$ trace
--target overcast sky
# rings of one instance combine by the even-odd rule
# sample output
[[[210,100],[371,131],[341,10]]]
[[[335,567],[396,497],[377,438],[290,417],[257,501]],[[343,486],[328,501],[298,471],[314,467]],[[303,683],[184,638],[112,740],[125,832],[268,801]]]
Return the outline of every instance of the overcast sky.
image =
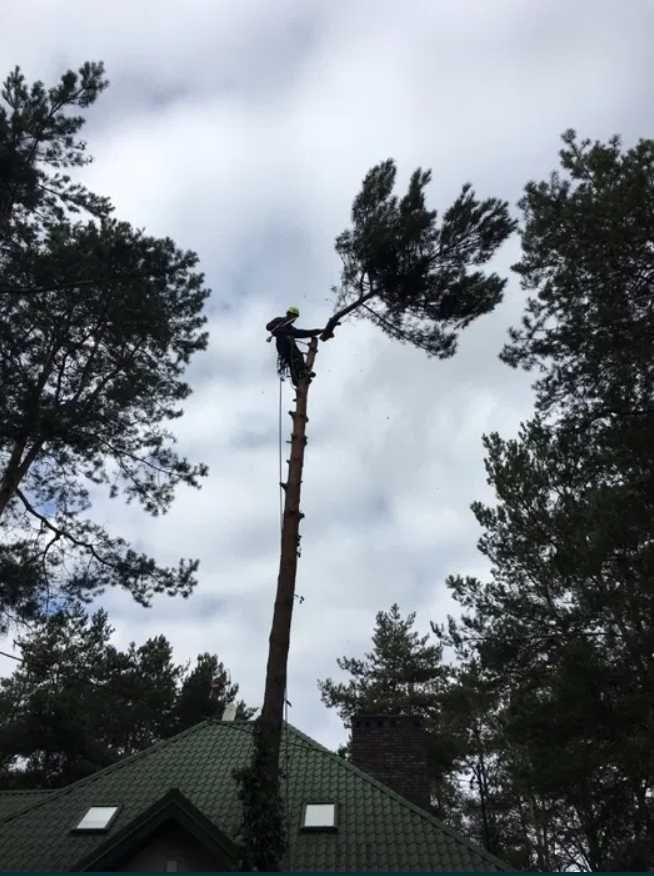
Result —
[[[442,213],[468,180],[480,196],[500,196],[515,206],[527,179],[542,179],[557,166],[561,132],[570,127],[595,140],[621,133],[626,145],[653,135],[654,7],[651,1],[431,0],[427,2],[316,2],[304,0],[216,2],[3,0],[0,45],[3,75],[16,65],[48,85],[86,60],[104,60],[111,86],[89,112],[85,136],[96,162],[83,175],[90,188],[112,197],[119,217],[198,252],[209,288],[210,348],[197,356],[187,375],[194,391],[176,428],[181,452],[211,467],[202,491],[180,490],[170,514],[157,520],[116,501],[98,503],[95,518],[160,560],[174,564],[180,556],[200,558],[199,586],[189,601],[161,597],[146,611],[118,591],[103,597],[120,646],[164,632],[181,662],[206,650],[218,653],[249,704],[261,704],[278,562],[279,536],[277,419],[278,385],[273,344],[266,344],[265,323],[293,303],[301,308],[301,326],[322,326],[332,311],[331,287],[340,279],[333,239],[349,225],[351,204],[369,167],[391,156],[397,161],[399,194],[416,166],[433,169],[427,204]],[[337,656],[360,656],[368,649],[376,612],[398,602],[403,613],[415,609],[420,632],[457,610],[443,583],[451,573],[486,575],[488,567],[475,547],[480,531],[468,506],[476,499],[492,501],[483,466],[482,434],[495,430],[510,438],[533,411],[532,376],[505,367],[497,358],[509,327],[520,318],[524,295],[512,276],[502,305],[463,333],[456,357],[443,363],[388,339],[363,321],[347,322],[319,352],[310,397],[303,494],[302,553],[289,668],[290,721],[325,745],[335,747],[347,737],[337,716],[321,704],[316,678],[338,677]],[[520,253],[516,237],[504,246],[494,265],[505,276]],[[9,672],[16,664],[4,659],[0,671]],[[284,411],[293,398],[285,383]]]

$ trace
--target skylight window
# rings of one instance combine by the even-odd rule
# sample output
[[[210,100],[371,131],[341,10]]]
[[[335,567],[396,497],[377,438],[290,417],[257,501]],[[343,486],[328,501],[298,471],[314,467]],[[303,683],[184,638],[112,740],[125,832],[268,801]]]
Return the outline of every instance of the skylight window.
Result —
[[[302,826],[302,830],[336,830],[336,804],[332,802],[327,803],[308,803],[305,805]]]
[[[116,815],[118,811],[119,806],[92,806],[87,811],[74,830],[81,831],[102,831],[107,830]]]

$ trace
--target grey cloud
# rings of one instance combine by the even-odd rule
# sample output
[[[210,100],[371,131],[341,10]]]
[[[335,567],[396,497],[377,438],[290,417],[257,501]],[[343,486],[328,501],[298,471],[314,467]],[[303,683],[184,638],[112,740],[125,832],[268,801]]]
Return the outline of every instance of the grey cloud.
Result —
[[[14,3],[4,13],[0,45],[7,68],[19,62],[30,78],[50,79],[87,58],[104,58],[112,86],[91,111],[86,137],[97,161],[82,173],[89,185],[112,196],[119,216],[199,252],[211,295],[209,349],[195,360],[187,376],[195,391],[175,425],[180,451],[210,464],[210,475],[201,491],[181,490],[169,515],[155,520],[98,493],[95,517],[167,563],[191,555],[201,559],[200,586],[188,601],[161,598],[146,612],[119,591],[103,596],[120,644],[164,632],[182,661],[208,649],[217,651],[250,702],[260,704],[278,564],[277,392],[274,345],[265,343],[265,322],[290,303],[299,305],[304,325],[323,325],[332,308],[330,289],[340,275],[333,240],[348,224],[352,199],[369,167],[389,156],[397,158],[400,189],[418,164],[435,171],[428,201],[442,212],[468,179],[480,195],[498,195],[515,204],[527,179],[544,177],[556,166],[560,132],[571,125],[592,138],[623,132],[626,142],[651,134],[652,5],[638,0],[628,4],[593,1],[528,5],[517,1],[396,4],[390,0],[344,4],[322,2],[238,3],[123,2],[56,9],[32,2]],[[308,445],[304,478],[302,548],[297,587],[306,600],[296,607],[289,672],[290,720],[331,747],[345,739],[339,720],[321,705],[315,678],[338,674],[336,657],[367,651],[375,614],[397,600],[403,611],[417,610],[419,630],[457,610],[443,584],[448,573],[487,574],[487,565],[475,547],[480,532],[469,506],[474,499],[492,500],[483,469],[482,433],[496,430],[508,437],[532,411],[531,376],[503,366],[496,357],[523,308],[524,294],[512,276],[503,305],[462,334],[457,357],[442,363],[392,343],[363,321],[349,320],[319,353],[309,404]],[[505,276],[520,251],[517,237],[498,255],[496,269]],[[290,407],[291,388],[284,385],[284,412]]]

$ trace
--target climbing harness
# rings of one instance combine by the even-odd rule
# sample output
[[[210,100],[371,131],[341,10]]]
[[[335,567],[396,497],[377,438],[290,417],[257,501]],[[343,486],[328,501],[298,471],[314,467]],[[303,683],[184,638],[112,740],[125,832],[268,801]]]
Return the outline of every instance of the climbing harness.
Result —
[[[298,339],[293,339],[289,341],[288,353],[285,357],[280,351],[277,356],[277,371],[281,378],[290,377],[295,386],[300,381],[306,373],[306,363],[302,352],[298,349],[298,345],[304,343]]]

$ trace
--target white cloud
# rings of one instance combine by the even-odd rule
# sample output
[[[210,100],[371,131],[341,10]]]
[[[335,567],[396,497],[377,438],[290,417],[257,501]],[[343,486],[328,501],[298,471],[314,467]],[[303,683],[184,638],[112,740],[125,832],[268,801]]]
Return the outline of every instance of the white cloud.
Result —
[[[469,179],[479,193],[517,200],[527,178],[543,177],[556,166],[560,132],[571,125],[592,138],[622,132],[627,142],[651,134],[652,112],[645,84],[652,79],[652,6],[638,0],[626,6],[595,0],[573,4],[448,2],[275,3],[143,2],[107,4],[16,2],[4,10],[0,47],[7,69],[20,62],[29,78],[51,79],[87,59],[104,59],[113,85],[90,112],[86,136],[97,161],[84,173],[91,186],[113,196],[119,216],[198,251],[212,294],[209,351],[197,357],[187,375],[195,390],[176,429],[183,453],[210,463],[211,474],[201,492],[183,489],[166,517],[150,520],[137,508],[101,499],[95,515],[165,563],[190,555],[201,559],[200,585],[189,601],[160,599],[146,612],[120,592],[104,597],[120,644],[164,632],[181,660],[216,650],[250,702],[260,704],[278,563],[277,390],[274,347],[265,343],[265,322],[291,302],[301,306],[303,324],[322,325],[331,309],[330,288],[339,278],[333,240],[348,225],[351,202],[368,167],[389,156],[397,158],[400,188],[417,165],[434,168],[429,202],[442,211]],[[336,657],[367,651],[375,613],[397,601],[403,611],[416,610],[422,632],[455,608],[442,582],[449,573],[483,574],[486,565],[474,547],[480,531],[468,507],[474,499],[492,500],[483,469],[482,433],[494,430],[510,436],[531,412],[530,377],[497,361],[509,325],[518,319],[524,298],[513,278],[501,307],[463,333],[457,357],[442,363],[388,340],[362,321],[351,321],[320,352],[311,394],[303,501],[303,550],[296,589],[306,600],[296,606],[289,673],[292,722],[332,747],[345,738],[338,719],[321,705],[315,678],[337,675]],[[519,252],[517,239],[503,249],[496,268],[505,274]]]

